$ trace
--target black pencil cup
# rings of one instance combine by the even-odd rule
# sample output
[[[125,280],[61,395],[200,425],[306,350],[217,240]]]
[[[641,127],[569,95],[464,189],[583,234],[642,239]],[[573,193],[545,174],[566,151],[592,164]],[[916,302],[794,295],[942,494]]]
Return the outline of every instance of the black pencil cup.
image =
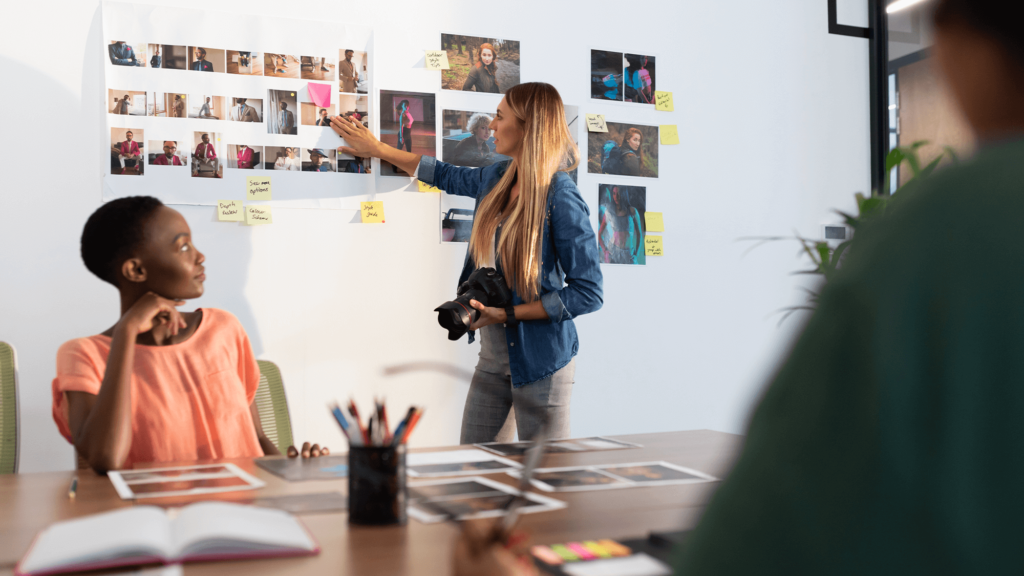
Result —
[[[348,477],[349,523],[361,525],[382,525],[407,524],[406,448],[404,444],[393,447],[367,447],[351,446],[348,455],[349,462]]]

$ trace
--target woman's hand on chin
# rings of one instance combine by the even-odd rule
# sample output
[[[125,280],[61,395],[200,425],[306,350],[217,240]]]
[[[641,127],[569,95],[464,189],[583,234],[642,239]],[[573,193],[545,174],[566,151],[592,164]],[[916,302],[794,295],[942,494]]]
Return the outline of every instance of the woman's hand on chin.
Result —
[[[360,123],[340,115],[334,117],[331,121],[330,127],[344,140],[347,145],[339,147],[338,151],[363,158],[370,157],[379,157],[377,150],[380,142],[371,131]]]
[[[471,306],[480,312],[479,316],[475,322],[470,326],[470,330],[477,330],[488,325],[500,323],[504,323],[507,319],[507,315],[503,309],[485,306],[477,300],[470,300]]]
[[[322,456],[326,456],[330,455],[329,449],[325,446],[321,448],[319,444],[314,444],[311,446],[309,442],[305,442],[302,446],[301,452],[294,446],[290,446],[287,450],[287,456],[290,458],[296,458],[301,454],[301,458],[316,458]]]

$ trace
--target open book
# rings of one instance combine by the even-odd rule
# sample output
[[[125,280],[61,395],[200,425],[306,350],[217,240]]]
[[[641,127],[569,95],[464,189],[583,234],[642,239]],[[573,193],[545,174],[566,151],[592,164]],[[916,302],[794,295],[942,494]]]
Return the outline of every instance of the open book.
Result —
[[[317,543],[300,522],[288,512],[220,502],[201,502],[178,509],[166,510],[152,506],[139,506],[56,523],[39,533],[26,555],[16,568],[15,574],[39,576],[49,574],[143,564],[304,555],[314,555],[320,552]]]

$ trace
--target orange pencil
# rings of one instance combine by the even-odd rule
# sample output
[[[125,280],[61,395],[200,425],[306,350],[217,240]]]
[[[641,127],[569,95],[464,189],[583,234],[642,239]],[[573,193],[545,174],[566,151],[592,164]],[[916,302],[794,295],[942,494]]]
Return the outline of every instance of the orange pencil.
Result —
[[[409,437],[415,426],[418,422],[424,410],[417,408],[409,423],[407,429],[404,434],[401,442],[406,443]]]

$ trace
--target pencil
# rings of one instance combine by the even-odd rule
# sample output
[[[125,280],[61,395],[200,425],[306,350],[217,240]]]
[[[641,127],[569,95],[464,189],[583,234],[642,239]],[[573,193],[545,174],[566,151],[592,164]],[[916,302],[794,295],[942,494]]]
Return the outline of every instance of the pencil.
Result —
[[[406,443],[411,433],[421,417],[424,410],[417,408],[411,419],[402,439],[402,443]]]

